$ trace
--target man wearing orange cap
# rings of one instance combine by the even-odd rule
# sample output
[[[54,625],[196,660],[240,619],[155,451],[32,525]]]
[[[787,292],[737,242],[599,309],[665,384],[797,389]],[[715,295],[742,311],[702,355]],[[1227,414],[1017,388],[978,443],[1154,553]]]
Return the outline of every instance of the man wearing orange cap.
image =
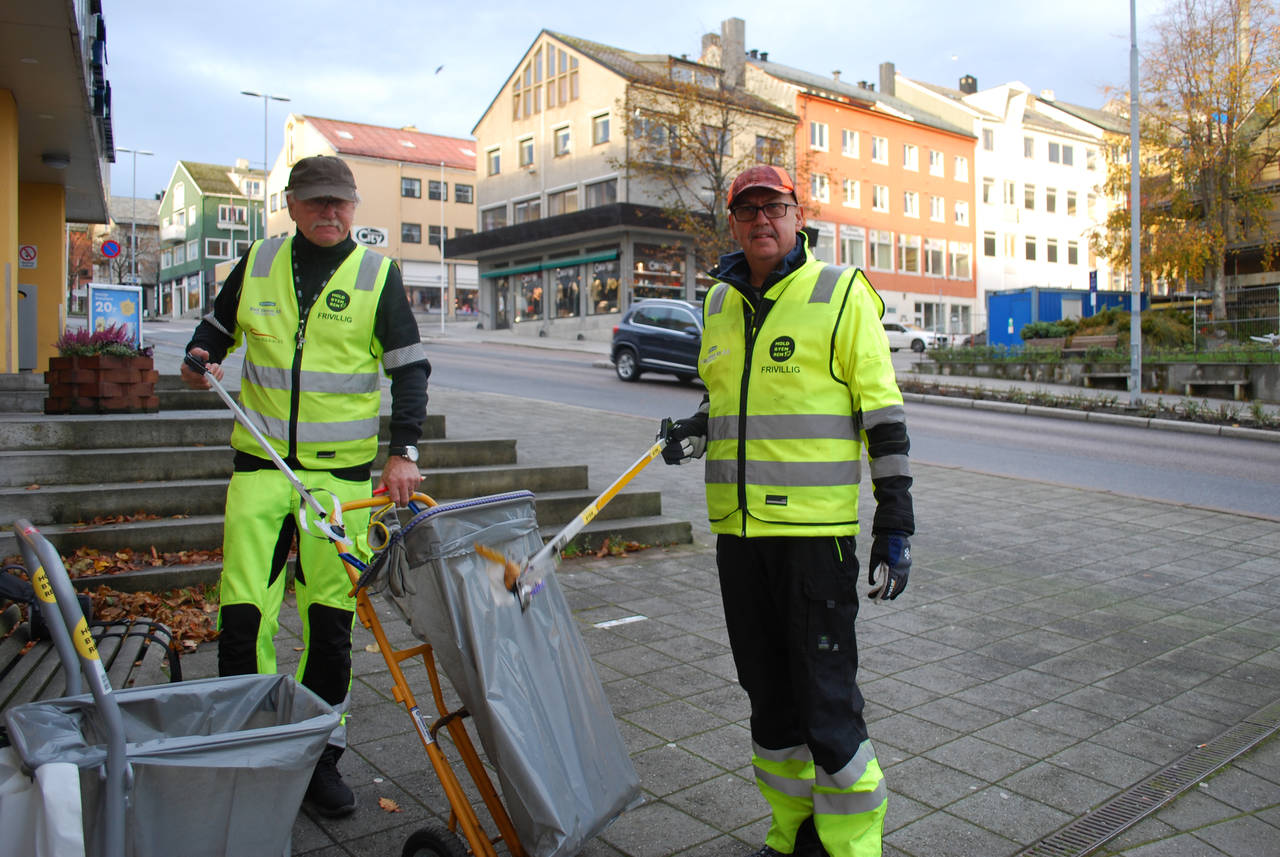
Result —
[[[729,637],[741,685],[750,697],[755,781],[772,810],[772,824],[757,857],[793,854],[862,857],[880,856],[887,790],[863,717],[863,699],[857,685],[855,534],[859,533],[858,499],[862,451],[865,444],[875,498],[868,599],[895,599],[907,585],[914,520],[904,411],[882,325],[883,303],[860,270],[830,266],[814,258],[803,231],[805,216],[786,170],[759,164],[744,171],[733,182],[728,197],[732,233],[741,250],[723,256],[711,272],[720,282],[705,295],[699,372],[708,390],[696,415],[669,425],[664,460],[675,465],[706,455],[706,492]]]

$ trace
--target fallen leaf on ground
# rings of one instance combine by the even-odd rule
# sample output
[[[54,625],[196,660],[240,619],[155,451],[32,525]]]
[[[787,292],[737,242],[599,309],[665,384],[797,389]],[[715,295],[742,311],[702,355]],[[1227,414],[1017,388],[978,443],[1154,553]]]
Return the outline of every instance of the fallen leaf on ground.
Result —
[[[381,809],[388,813],[402,812],[402,810],[396,801],[383,797],[378,802]]]
[[[34,490],[38,490],[42,487],[38,484],[34,483],[27,486],[25,490],[31,491]]]

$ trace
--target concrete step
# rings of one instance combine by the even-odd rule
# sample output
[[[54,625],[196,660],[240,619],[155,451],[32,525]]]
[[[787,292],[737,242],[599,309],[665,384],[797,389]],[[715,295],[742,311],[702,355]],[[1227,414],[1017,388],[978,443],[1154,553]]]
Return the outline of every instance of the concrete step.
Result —
[[[76,416],[29,417],[25,415],[6,415],[0,419],[0,449],[9,451],[34,450],[142,449],[156,447],[228,446],[234,418],[224,408],[222,413],[212,415],[207,413],[106,415],[92,417]],[[422,440],[444,439],[446,435],[445,415],[429,414],[423,424]],[[380,438],[389,438],[389,414],[381,415]]]
[[[55,522],[44,524],[35,521],[41,532],[60,553],[67,555],[80,548],[90,548],[106,552],[127,549],[142,552],[174,553],[185,550],[210,550],[222,546],[223,520],[222,508],[212,512],[91,526]],[[595,496],[582,489],[552,488],[535,492],[536,513],[541,525],[551,527],[553,533],[574,518]],[[596,521],[625,520],[633,521],[660,515],[661,499],[659,492],[623,492],[601,511]],[[518,490],[540,481],[555,484],[557,474],[534,472],[536,468],[523,468],[523,484],[469,494],[439,493],[443,503],[467,497]],[[19,553],[16,540],[11,531],[0,532],[0,557]],[[522,468],[504,468],[513,473]]]
[[[24,489],[33,484],[67,487],[101,483],[141,482],[154,483],[176,480],[226,479],[232,469],[234,451],[226,444],[214,446],[129,448],[114,449],[25,450],[0,452],[0,489]],[[420,466],[426,470],[516,463],[515,440],[434,440],[419,441]],[[379,462],[385,461],[387,444],[380,444]],[[10,521],[0,512],[0,524]]]
[[[42,373],[22,372],[0,374],[0,413],[41,413],[47,393],[47,386],[44,381]]]
[[[658,516],[606,519],[603,515],[586,526],[572,544],[577,553],[597,552],[607,538],[651,546],[688,543],[692,540],[691,522]],[[187,565],[157,567],[111,575],[77,578],[72,582],[80,590],[92,590],[103,584],[121,592],[151,591],[160,592],[194,586],[211,586],[217,584],[222,566],[216,562]],[[557,534],[561,525],[547,525],[540,522],[540,534],[545,542]],[[620,495],[610,506],[622,500]]]

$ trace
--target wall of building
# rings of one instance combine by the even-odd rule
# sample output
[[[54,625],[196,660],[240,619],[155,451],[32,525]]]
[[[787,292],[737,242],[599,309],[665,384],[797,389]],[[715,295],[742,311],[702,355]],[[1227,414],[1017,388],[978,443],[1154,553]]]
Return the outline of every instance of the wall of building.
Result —
[[[3,306],[4,320],[0,341],[0,372],[10,373],[18,371],[18,297],[17,290],[19,269],[18,212],[18,135],[19,129],[16,104],[10,90],[0,90],[0,286],[3,290],[0,302]]]
[[[36,246],[39,250],[38,262],[35,268],[18,269],[15,285],[35,286],[36,312],[36,363],[32,370],[42,372],[48,368],[48,358],[58,355],[54,344],[64,328],[67,275],[65,246],[66,214],[66,192],[62,185],[26,182],[19,185],[18,205],[22,215],[18,228],[19,244]],[[28,330],[20,335],[30,335]]]

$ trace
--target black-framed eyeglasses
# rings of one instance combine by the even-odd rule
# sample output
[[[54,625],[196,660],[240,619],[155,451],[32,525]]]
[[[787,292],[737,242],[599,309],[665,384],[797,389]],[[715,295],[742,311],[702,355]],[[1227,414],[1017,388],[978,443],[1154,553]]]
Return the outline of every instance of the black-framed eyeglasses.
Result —
[[[790,207],[799,207],[798,204],[779,202],[771,202],[761,205],[753,205],[747,204],[736,206],[730,209],[733,216],[738,222],[749,222],[755,220],[759,212],[763,211],[766,217],[771,220],[782,218]]]

